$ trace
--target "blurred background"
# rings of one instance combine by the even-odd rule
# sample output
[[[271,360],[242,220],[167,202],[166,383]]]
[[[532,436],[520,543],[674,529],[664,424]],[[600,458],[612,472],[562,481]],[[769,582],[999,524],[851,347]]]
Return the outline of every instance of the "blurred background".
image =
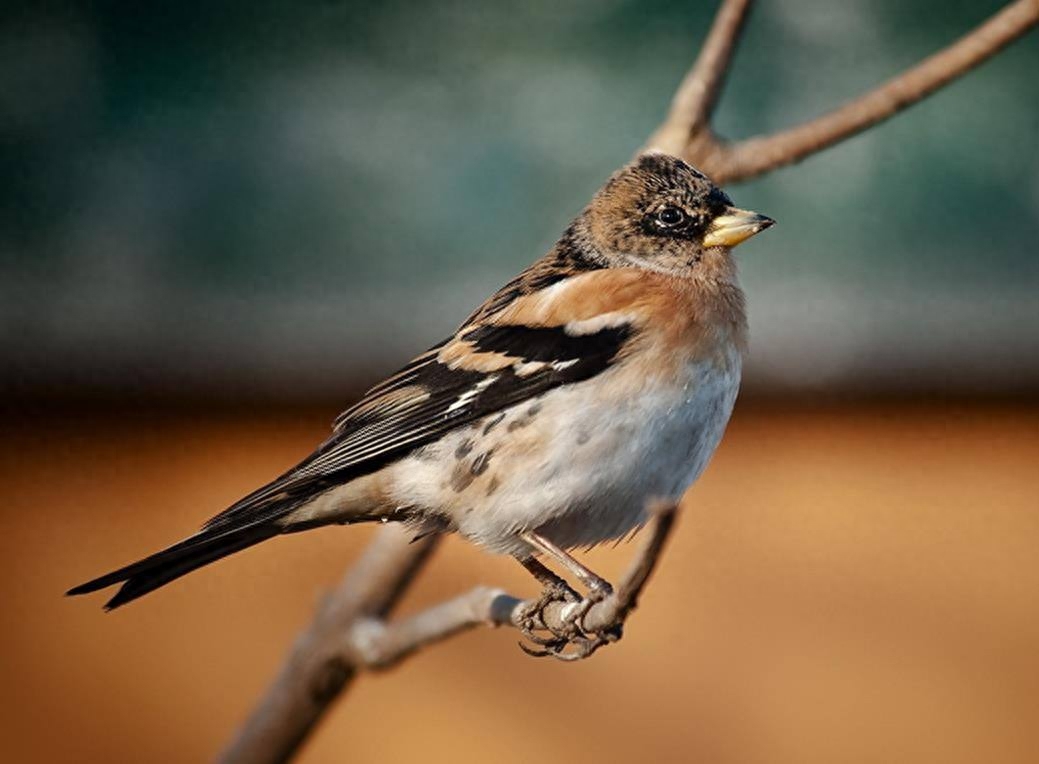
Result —
[[[368,530],[328,530],[277,540],[194,575],[126,610],[103,616],[100,599],[63,601],[68,586],[169,543],[305,454],[326,434],[331,417],[366,387],[451,330],[486,294],[544,252],[612,170],[627,160],[660,121],[706,30],[715,3],[614,0],[445,3],[120,3],[30,4],[0,10],[0,475],[13,490],[3,508],[1,593],[9,620],[0,652],[0,752],[12,761],[198,761],[212,758],[246,714],[319,598],[362,548]],[[379,678],[362,680],[305,749],[301,761],[606,761],[643,756],[666,762],[1033,761],[1039,748],[1039,562],[1039,256],[1039,38],[1034,34],[896,119],[793,167],[729,190],[738,204],[772,215],[780,225],[739,249],[753,332],[744,393],[716,462],[690,494],[676,540],[622,643],[575,667],[529,660],[506,631],[467,634]],[[838,104],[945,45],[1000,8],[1001,2],[764,0],[752,18],[716,119],[719,132],[733,139],[783,128]],[[449,541],[407,603],[411,609],[482,582],[534,593],[518,566]],[[589,561],[616,573],[631,548],[593,552]]]

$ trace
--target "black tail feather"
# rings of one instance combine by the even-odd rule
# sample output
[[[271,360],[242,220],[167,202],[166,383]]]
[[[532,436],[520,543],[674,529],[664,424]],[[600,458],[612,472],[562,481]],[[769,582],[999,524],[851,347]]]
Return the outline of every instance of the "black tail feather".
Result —
[[[204,531],[139,561],[70,589],[67,595],[78,595],[93,592],[123,582],[122,586],[112,599],[105,605],[105,610],[111,610],[138,598],[198,568],[263,541],[281,533],[283,528],[270,522],[241,528],[216,531]]]

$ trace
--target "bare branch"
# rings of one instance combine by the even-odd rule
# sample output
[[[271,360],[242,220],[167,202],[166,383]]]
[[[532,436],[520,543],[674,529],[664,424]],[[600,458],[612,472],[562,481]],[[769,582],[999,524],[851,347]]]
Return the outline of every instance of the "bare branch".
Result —
[[[647,142],[645,149],[656,149],[673,154],[682,154],[688,145],[702,134],[710,132],[709,121],[730,67],[732,57],[753,0],[723,0],[695,63],[681,83],[672,101],[667,119]]]
[[[222,757],[222,761],[233,764],[287,761],[345,686],[362,670],[387,669],[414,654],[417,650],[482,625],[521,627],[531,604],[489,587],[478,587],[465,594],[397,622],[387,622],[381,617],[399,594],[402,583],[412,578],[434,547],[430,540],[413,545],[403,545],[400,531],[382,533],[335,592],[326,599],[310,629],[297,642],[284,669],[241,732]],[[677,507],[671,504],[653,509],[647,540],[614,593],[591,607],[580,623],[588,631],[618,630],[633,609],[656,564],[672,529]],[[544,626],[563,631],[574,604],[554,603],[543,611]],[[407,568],[406,575],[385,574]],[[368,577],[373,574],[379,582],[373,585]]]
[[[914,104],[979,65],[1039,23],[1039,0],[1018,0],[944,50],[928,58],[913,68],[839,108],[802,125],[771,136],[755,138],[731,145],[721,154],[718,174],[721,182],[743,180],[798,161],[883,121]]]
[[[383,529],[336,589],[324,599],[312,624],[297,640],[279,675],[221,759],[226,762],[287,762],[319,721],[327,709],[355,676],[357,667],[344,657],[342,649],[344,634],[350,634],[357,622],[387,616],[435,550],[437,539],[434,535],[411,544],[411,536],[394,524]]]
[[[420,649],[481,625],[496,626],[511,623],[512,612],[524,603],[500,590],[487,587],[477,587],[467,593],[432,607],[416,615],[391,624],[378,619],[359,621],[345,637],[344,650],[354,666],[370,669],[384,669],[393,666]]]
[[[721,184],[750,179],[801,160],[883,121],[914,104],[984,62],[1039,23],[1039,0],[1016,0],[952,45],[926,59],[918,65],[844,105],[811,121],[770,136],[762,136],[727,144],[715,138],[707,123],[687,114],[683,123],[691,127],[684,148],[678,153]],[[670,123],[682,124],[683,116],[671,114],[661,131]],[[673,129],[669,128],[665,138],[673,140]],[[727,6],[723,6],[719,16],[725,13]],[[679,106],[677,97],[672,112]],[[699,60],[689,76],[696,72]]]

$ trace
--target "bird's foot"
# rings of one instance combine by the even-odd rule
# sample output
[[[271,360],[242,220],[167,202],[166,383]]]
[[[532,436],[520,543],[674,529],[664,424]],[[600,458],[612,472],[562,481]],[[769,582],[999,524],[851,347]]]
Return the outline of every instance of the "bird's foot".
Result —
[[[535,647],[520,642],[520,648],[533,657],[551,657],[566,661],[580,660],[588,657],[601,647],[620,639],[622,631],[620,622],[599,630],[587,630],[584,625],[585,616],[593,606],[612,594],[612,587],[601,579],[599,584],[590,589],[588,596],[582,598],[570,587],[564,583],[547,585],[538,600],[532,602],[526,609],[522,616],[521,632]],[[550,615],[549,608],[555,604],[559,608]]]
[[[543,647],[547,647],[567,638],[568,634],[553,629],[548,625],[552,620],[545,615],[549,607],[557,604],[564,608],[578,605],[582,601],[579,595],[566,583],[559,581],[545,586],[539,598],[528,603],[520,616],[521,632],[531,643]],[[521,647],[530,654],[541,654],[540,650],[531,650],[521,643]]]

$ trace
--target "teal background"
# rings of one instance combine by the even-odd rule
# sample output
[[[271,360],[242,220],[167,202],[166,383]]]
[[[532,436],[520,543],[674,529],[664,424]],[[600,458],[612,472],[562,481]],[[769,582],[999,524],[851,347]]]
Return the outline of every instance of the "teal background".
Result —
[[[5,12],[0,30],[0,382],[8,396],[336,399],[373,380],[451,330],[488,292],[541,254],[610,172],[625,161],[659,123],[708,26],[714,3],[609,1],[455,2],[39,5]],[[780,224],[740,250],[753,330],[747,389],[766,393],[1035,393],[1039,385],[1039,40],[1033,33],[973,73],[892,121],[795,166],[728,190],[738,203],[773,216]],[[762,1],[751,20],[716,120],[721,134],[737,138],[790,126],[856,95],[957,38],[1000,7],[999,2]]]

